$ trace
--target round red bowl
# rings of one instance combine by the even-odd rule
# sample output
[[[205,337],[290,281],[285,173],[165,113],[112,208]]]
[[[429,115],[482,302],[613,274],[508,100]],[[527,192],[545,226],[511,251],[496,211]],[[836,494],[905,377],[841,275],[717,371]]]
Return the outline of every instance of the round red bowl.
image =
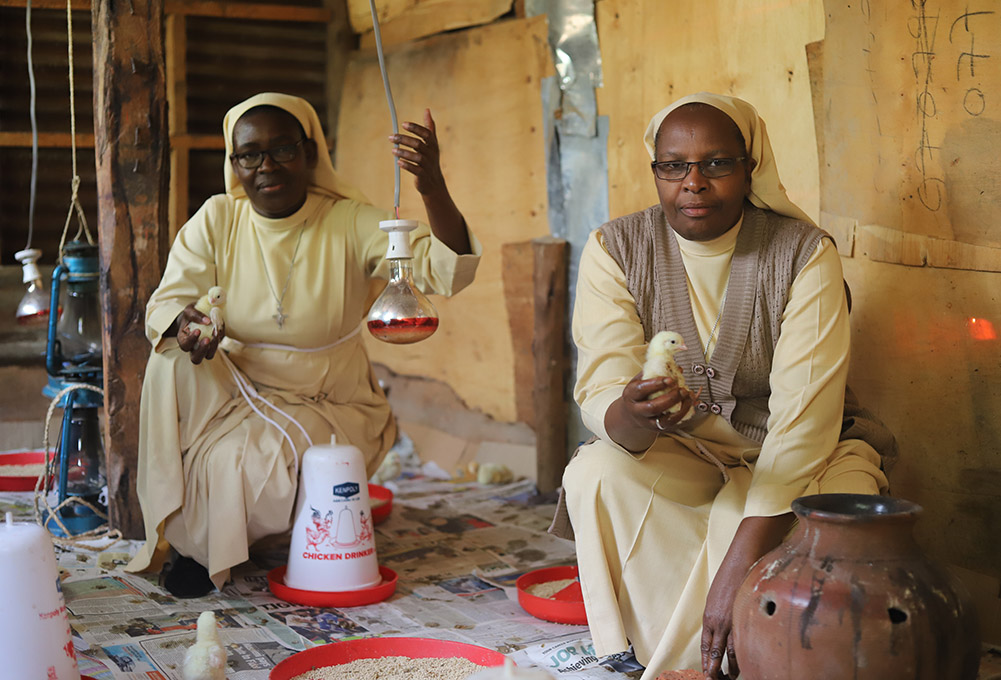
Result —
[[[356,660],[400,656],[412,658],[464,658],[478,665],[491,667],[503,665],[505,656],[497,651],[465,643],[422,638],[395,637],[378,637],[334,642],[300,652],[285,659],[271,670],[268,680],[288,680],[315,669],[346,664]]]
[[[379,565],[379,571],[383,581],[371,587],[349,591],[311,591],[293,588],[286,585],[284,579],[287,566],[281,566],[271,570],[268,574],[268,581],[271,592],[278,598],[291,603],[314,607],[351,607],[368,605],[386,600],[395,592],[398,576],[392,569]]]
[[[536,584],[567,579],[578,579],[578,569],[575,565],[537,569],[522,575],[516,582],[519,604],[528,613],[543,620],[559,623],[578,625],[587,625],[587,621],[583,599],[560,600],[538,597],[528,592],[527,588]]]
[[[393,494],[391,490],[385,487],[375,484],[369,483],[368,488],[370,500],[373,523],[377,526],[388,518],[392,509]],[[377,505],[375,501],[382,501]]]
[[[38,475],[20,476],[4,476],[0,472],[0,491],[34,491]],[[9,453],[0,455],[0,466],[11,465],[35,465],[42,464],[45,459],[43,451]],[[51,475],[49,485],[50,490],[54,487],[55,477]],[[55,453],[50,451],[50,460],[54,459]]]

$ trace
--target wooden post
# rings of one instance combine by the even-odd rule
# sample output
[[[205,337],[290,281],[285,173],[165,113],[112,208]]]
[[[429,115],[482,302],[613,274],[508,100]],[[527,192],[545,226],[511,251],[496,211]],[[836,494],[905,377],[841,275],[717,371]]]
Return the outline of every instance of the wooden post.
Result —
[[[568,365],[567,334],[568,266],[569,245],[566,240],[549,237],[542,237],[532,240],[534,268],[534,334],[532,346],[535,370],[533,401],[535,409],[534,427],[537,440],[537,484],[540,492],[548,492],[560,487],[563,471],[568,459],[567,444],[567,428],[568,402],[565,388]]]
[[[186,44],[186,17],[180,13],[166,16],[166,81],[169,122],[169,134],[172,141],[170,152],[170,194],[168,212],[169,233],[168,242],[172,243],[177,233],[189,218],[189,168],[190,148],[187,121]]]
[[[339,112],[341,104],[342,93],[351,53],[356,49],[358,41],[349,24],[348,17],[348,9],[346,0],[324,0],[324,7],[330,11],[331,16],[327,26],[326,95],[327,114],[325,128],[329,151],[336,157]]]
[[[165,82],[163,0],[94,0],[92,10],[95,128],[101,280],[106,428],[105,438],[111,525],[121,530],[126,538],[143,537],[143,523],[135,490],[141,383],[150,348],[144,333],[145,304],[158,283],[167,255],[169,163]]]

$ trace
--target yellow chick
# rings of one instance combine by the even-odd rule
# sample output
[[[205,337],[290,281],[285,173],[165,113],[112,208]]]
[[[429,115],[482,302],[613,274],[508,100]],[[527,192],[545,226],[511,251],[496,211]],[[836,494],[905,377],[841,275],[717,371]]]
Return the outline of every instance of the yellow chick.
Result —
[[[642,374],[643,379],[662,377],[672,378],[680,389],[688,389],[682,371],[674,359],[675,352],[687,349],[681,335],[672,331],[662,331],[652,337],[648,346]],[[666,390],[661,390],[650,395],[650,399],[666,394]],[[673,413],[680,409],[680,405],[676,405],[669,410]]]
[[[212,611],[205,611],[200,614],[197,623],[197,640],[186,652],[182,669],[183,680],[225,680],[225,674],[227,654],[219,639],[214,615]]]
[[[203,338],[208,336],[208,332],[218,335],[224,327],[223,310],[226,300],[225,290],[219,286],[214,286],[195,303],[195,310],[209,317],[211,321],[211,325],[192,323],[188,325],[191,330],[199,329]]]

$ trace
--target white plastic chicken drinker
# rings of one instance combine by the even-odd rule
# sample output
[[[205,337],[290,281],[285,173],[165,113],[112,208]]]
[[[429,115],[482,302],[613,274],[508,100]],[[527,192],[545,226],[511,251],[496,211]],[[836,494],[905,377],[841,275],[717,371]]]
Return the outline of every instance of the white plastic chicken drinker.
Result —
[[[436,331],[439,321],[438,314],[431,302],[415,285],[413,279],[410,234],[419,224],[415,220],[382,220],[379,227],[389,235],[389,241],[386,257],[390,267],[390,279],[385,289],[372,306],[369,313],[367,324],[373,336],[385,342],[397,344],[409,344],[425,339]]]
[[[294,589],[318,592],[338,592],[358,590],[376,585],[381,581],[376,553],[364,456],[355,446],[338,444],[332,435],[330,445],[312,445],[303,455],[295,516],[292,532],[285,584]]]
[[[0,610],[0,656],[3,660],[3,678],[52,680],[80,680],[66,609],[61,589],[52,541],[48,533],[36,524],[14,523],[9,511],[0,527],[0,600],[3,604]]]

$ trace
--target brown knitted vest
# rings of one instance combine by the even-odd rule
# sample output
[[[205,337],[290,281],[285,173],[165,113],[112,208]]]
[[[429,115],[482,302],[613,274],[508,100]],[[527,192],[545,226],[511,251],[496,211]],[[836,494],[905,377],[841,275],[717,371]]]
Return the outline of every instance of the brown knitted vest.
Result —
[[[761,443],[767,432],[770,369],[792,283],[822,239],[831,237],[815,226],[745,204],[743,223],[736,244],[715,348],[710,362],[703,358],[688,292],[685,270],[676,238],[659,205],[615,220],[600,227],[605,247],[625,273],[627,286],[635,301],[647,341],[660,330],[678,331],[692,348],[678,352],[676,359],[691,390],[702,387],[700,410],[688,423],[689,428],[711,412],[724,416],[738,432]],[[861,408],[848,390],[841,439],[857,438],[867,441],[884,458],[884,467],[896,457],[896,443],[891,433],[870,413]]]

